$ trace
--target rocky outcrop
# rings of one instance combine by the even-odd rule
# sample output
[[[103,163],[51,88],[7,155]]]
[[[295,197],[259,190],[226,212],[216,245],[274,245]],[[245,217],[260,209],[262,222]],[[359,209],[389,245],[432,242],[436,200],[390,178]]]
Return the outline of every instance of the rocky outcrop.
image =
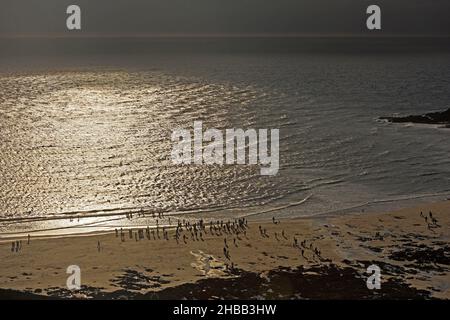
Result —
[[[380,119],[388,121],[394,123],[413,123],[443,125],[450,128],[450,107],[448,110],[441,112],[437,112],[420,115],[411,115],[403,117],[381,117]]]

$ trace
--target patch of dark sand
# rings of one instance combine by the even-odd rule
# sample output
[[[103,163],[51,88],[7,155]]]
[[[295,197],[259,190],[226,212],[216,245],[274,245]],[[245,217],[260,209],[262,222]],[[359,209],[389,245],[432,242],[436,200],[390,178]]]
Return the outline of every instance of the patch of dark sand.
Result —
[[[366,248],[371,251],[376,253],[380,253],[383,252],[384,249],[380,247],[368,246],[361,246],[365,248]]]
[[[368,237],[352,234],[352,236],[355,236],[356,240],[360,241],[361,242],[366,242],[375,240],[374,238]]]
[[[239,270],[235,272],[236,278],[228,278],[204,279],[192,284],[185,284],[175,287],[167,288],[151,295],[160,299],[209,299],[216,297],[223,299],[331,299],[420,299],[429,298],[429,292],[412,288],[398,280],[390,279],[385,282],[380,290],[369,290],[366,285],[366,281],[353,267],[340,268],[334,265],[328,266],[319,266],[306,269],[302,267],[295,269],[282,268],[268,272],[263,277],[256,273]],[[136,298],[146,298],[146,294]]]
[[[402,249],[395,251],[390,254],[389,258],[398,261],[409,261],[414,263],[409,264],[408,266],[424,270],[435,270],[442,271],[446,269],[437,265],[438,264],[442,266],[450,266],[450,248],[448,245],[442,246],[439,248],[430,247],[423,244],[419,246],[413,244],[409,244],[402,247]]]
[[[382,274],[390,275],[391,276],[400,277],[417,274],[418,272],[417,270],[408,268],[401,266],[381,261],[364,261],[360,260],[352,262],[345,260],[346,263],[355,268],[365,271],[368,266],[373,265],[377,265],[380,269]]]
[[[162,279],[161,276],[149,276],[135,270],[130,269],[126,269],[123,274],[119,276],[112,280],[115,286],[122,288],[126,290],[135,290],[139,291],[139,290],[156,288],[161,287],[161,284],[165,284],[169,283],[169,281]],[[150,268],[146,270],[151,270]]]
[[[102,293],[103,288],[92,287],[88,286],[81,286],[80,290],[70,290],[66,288],[52,287],[45,289],[47,296],[52,299],[85,299],[100,296]]]

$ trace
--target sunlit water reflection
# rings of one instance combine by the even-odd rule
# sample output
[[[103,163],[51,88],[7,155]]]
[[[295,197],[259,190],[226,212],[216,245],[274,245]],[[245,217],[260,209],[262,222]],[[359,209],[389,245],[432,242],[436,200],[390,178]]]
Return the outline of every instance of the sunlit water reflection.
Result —
[[[370,86],[358,65],[352,65],[353,78],[339,76],[339,69],[327,69],[328,75],[322,74],[321,69],[303,69],[304,65],[289,65],[304,73],[293,74],[283,68],[283,62],[276,61],[273,73],[262,73],[260,83],[254,79],[234,82],[212,77],[177,75],[160,71],[116,71],[64,72],[7,75],[0,77],[0,154],[0,202],[1,232],[5,235],[12,232],[34,230],[61,232],[83,232],[127,225],[150,225],[156,223],[151,214],[166,212],[166,218],[160,223],[168,225],[168,217],[206,217],[221,218],[241,215],[278,216],[309,215],[364,205],[373,200],[404,200],[430,195],[444,197],[448,195],[450,174],[448,132],[431,128],[395,126],[375,121],[377,115],[392,114],[391,96],[380,97],[366,90],[370,97],[360,94],[365,91],[357,86]],[[194,120],[202,120],[205,127],[224,128],[280,128],[281,168],[277,177],[261,176],[258,166],[235,165],[215,166],[176,166],[171,161],[171,132],[177,128],[192,128]],[[145,213],[147,217],[130,220],[123,217],[127,212]],[[348,79],[334,89],[330,78]],[[402,78],[389,79],[393,88],[402,82]],[[231,78],[239,76],[239,66],[235,66]],[[386,72],[378,70],[374,77],[382,79]],[[284,83],[276,82],[281,73],[286,77]],[[448,88],[440,87],[441,93],[449,93]]]

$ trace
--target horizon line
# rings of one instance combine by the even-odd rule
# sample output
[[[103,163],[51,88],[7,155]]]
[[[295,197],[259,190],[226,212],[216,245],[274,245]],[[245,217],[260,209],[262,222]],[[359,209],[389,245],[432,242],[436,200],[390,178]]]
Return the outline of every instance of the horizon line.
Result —
[[[449,38],[450,34],[397,34],[393,33],[381,34],[378,30],[376,34],[362,33],[341,33],[337,34],[313,33],[115,33],[111,34],[99,33],[82,33],[82,31],[69,31],[71,32],[57,33],[0,33],[0,39],[41,38],[51,39],[66,38],[108,38],[112,39],[117,38],[144,38],[153,39],[176,38],[264,38]]]

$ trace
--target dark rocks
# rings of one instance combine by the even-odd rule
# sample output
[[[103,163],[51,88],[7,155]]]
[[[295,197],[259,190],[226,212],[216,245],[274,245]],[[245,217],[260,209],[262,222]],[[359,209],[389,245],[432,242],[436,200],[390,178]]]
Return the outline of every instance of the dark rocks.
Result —
[[[328,299],[431,299],[431,292],[424,290],[419,290],[411,287],[398,277],[393,277],[384,281],[380,290],[369,290],[366,285],[365,267],[356,266],[340,267],[332,264],[307,268],[299,267],[294,269],[286,268],[280,268],[269,272],[263,277],[258,273],[235,269],[233,278],[212,278],[202,279],[194,283],[187,283],[153,292],[141,293],[139,288],[149,288],[141,283],[133,283],[133,288],[122,289],[112,292],[105,292],[97,288],[84,287],[75,295],[67,289],[47,290],[48,296],[42,296],[31,293],[24,293],[8,290],[0,290],[0,298],[7,299],[80,299],[84,297],[88,299],[149,299],[153,300],[182,299],[194,300],[211,299],[313,299],[321,300]],[[393,266],[388,269],[392,274],[405,273],[404,268]],[[136,289],[136,285],[141,287]]]
[[[393,123],[412,123],[427,124],[442,125],[447,128],[450,128],[450,107],[448,110],[441,112],[437,112],[429,113],[421,115],[413,115],[402,117],[380,117],[381,120],[386,120]]]

